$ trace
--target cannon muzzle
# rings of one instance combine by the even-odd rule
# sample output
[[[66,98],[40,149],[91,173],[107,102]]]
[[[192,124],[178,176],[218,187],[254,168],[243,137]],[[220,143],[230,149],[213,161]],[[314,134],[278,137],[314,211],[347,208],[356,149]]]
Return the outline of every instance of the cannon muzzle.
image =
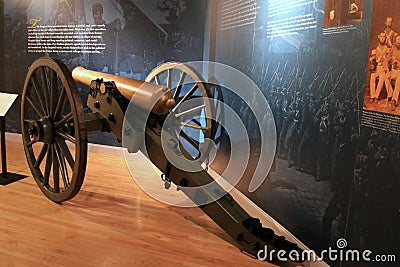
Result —
[[[164,115],[176,104],[170,89],[164,86],[148,83],[144,81],[109,74],[105,73],[88,70],[79,66],[72,71],[72,76],[75,81],[89,86],[93,80],[102,79],[105,81],[111,81],[115,83],[117,89],[126,99],[131,100],[134,96],[133,100],[134,104],[146,110],[150,110],[157,115]],[[104,94],[105,92],[100,89],[100,92]]]

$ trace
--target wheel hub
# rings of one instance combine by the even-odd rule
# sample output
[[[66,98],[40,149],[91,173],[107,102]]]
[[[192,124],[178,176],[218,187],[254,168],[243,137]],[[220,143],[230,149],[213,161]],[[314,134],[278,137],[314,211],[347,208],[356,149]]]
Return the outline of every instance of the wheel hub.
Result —
[[[28,132],[33,141],[38,142],[43,142],[47,144],[51,144],[53,142],[55,134],[54,133],[54,124],[53,120],[49,117],[45,117],[32,123],[32,128],[29,129]]]

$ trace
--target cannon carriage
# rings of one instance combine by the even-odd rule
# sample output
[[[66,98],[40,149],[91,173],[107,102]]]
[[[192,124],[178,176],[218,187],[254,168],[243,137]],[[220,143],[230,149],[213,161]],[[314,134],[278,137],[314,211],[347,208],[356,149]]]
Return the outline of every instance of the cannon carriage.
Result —
[[[21,126],[25,151],[32,174],[43,193],[52,201],[61,202],[73,198],[79,191],[84,179],[87,154],[87,131],[101,131],[112,132],[121,142],[123,131],[123,122],[126,110],[133,96],[137,105],[155,115],[161,117],[181,103],[193,97],[200,96],[211,99],[211,93],[207,85],[201,82],[202,78],[193,70],[183,64],[171,62],[160,66],[151,72],[145,81],[138,80],[87,70],[82,67],[76,67],[71,73],[60,60],[46,57],[35,61],[30,68],[26,78],[22,95],[21,112]],[[204,138],[213,138],[214,123],[210,118],[201,123],[196,120],[193,124],[187,123],[183,126],[199,131]],[[76,83],[81,83],[90,87],[87,104],[91,111],[85,114]],[[181,131],[182,138],[189,144],[198,149],[199,141],[192,138],[185,131]],[[210,103],[206,103],[196,111],[203,110],[211,119],[213,110]],[[172,75],[179,75],[179,80],[174,90],[168,89],[172,87]],[[138,148],[128,148],[133,151]],[[183,88],[189,86],[190,90]]]
[[[71,72],[59,59],[44,57],[35,61],[30,67],[24,83],[21,105],[21,126],[24,149],[32,175],[44,195],[51,200],[58,203],[69,200],[79,192],[85,176],[87,153],[87,131],[105,131],[114,133],[119,140],[128,139],[124,144],[131,153],[144,149],[143,142],[146,147],[146,156],[163,174],[163,179],[178,185],[184,193],[229,234],[240,249],[256,257],[266,245],[269,249],[302,252],[298,246],[277,235],[270,229],[262,227],[259,219],[253,218],[237,203],[231,195],[218,185],[213,187],[213,193],[201,188],[194,194],[188,194],[185,188],[201,187],[214,181],[205,168],[190,172],[175,166],[170,162],[165,149],[179,157],[195,161],[202,157],[206,157],[210,147],[201,147],[205,139],[214,140],[216,127],[214,99],[210,87],[198,73],[187,65],[173,62],[163,64],[152,71],[144,81],[136,80],[88,70],[78,66]],[[80,83],[90,86],[87,104],[91,112],[85,114],[76,83]],[[165,121],[172,113],[173,123],[167,132],[171,137],[171,146],[163,145],[161,135]],[[133,115],[125,116],[131,104],[149,116]],[[178,108],[193,99],[198,99],[195,105],[190,105],[184,110]],[[135,129],[137,122],[144,124],[144,129]],[[280,263],[276,256],[266,260]],[[144,141],[136,133],[143,130]],[[219,197],[215,197],[215,192],[219,192]],[[211,201],[203,201],[206,197]]]

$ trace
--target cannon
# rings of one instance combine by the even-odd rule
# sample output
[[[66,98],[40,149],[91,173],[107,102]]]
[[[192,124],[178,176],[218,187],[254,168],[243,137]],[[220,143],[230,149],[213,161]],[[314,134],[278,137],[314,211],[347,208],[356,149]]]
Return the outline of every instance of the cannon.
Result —
[[[21,103],[21,128],[25,152],[32,174],[45,196],[56,203],[72,199],[79,191],[85,175],[87,152],[87,131],[104,131],[114,133],[118,139],[122,141],[123,123],[126,110],[133,96],[135,104],[161,118],[177,104],[197,95],[208,98],[212,95],[206,84],[193,81],[201,81],[201,77],[194,71],[182,64],[170,62],[158,67],[150,73],[145,81],[138,80],[87,70],[82,67],[76,67],[72,72],[58,59],[44,57],[37,60],[31,65],[25,80]],[[186,124],[186,127],[191,127],[203,132],[205,138],[212,138],[214,125],[212,120],[208,119],[201,125]],[[81,83],[90,87],[87,102],[87,108],[92,112],[85,112],[81,100],[76,83]],[[179,84],[173,91],[169,89],[173,73],[180,76]],[[210,102],[203,106],[209,118],[213,117]],[[190,80],[190,91],[184,92],[183,85],[184,79]],[[197,147],[199,142],[193,139],[182,132],[183,136],[192,144]],[[164,76],[169,76],[161,82],[159,78]],[[35,146],[40,146],[40,151],[35,151]],[[155,105],[150,106],[153,101]],[[165,81],[165,85],[160,84]]]
[[[214,139],[216,126],[212,92],[209,86],[195,70],[184,64],[173,62],[163,64],[152,71],[144,81],[88,70],[77,66],[72,72],[58,59],[43,56],[32,63],[26,76],[21,101],[21,126],[24,149],[29,167],[38,186],[46,197],[57,203],[69,200],[79,192],[85,176],[87,155],[87,131],[103,131],[112,132],[120,140],[125,136],[132,136],[125,132],[133,130],[124,125],[124,117],[129,105],[133,105],[149,113],[148,117],[144,118],[146,155],[149,159],[163,174],[163,179],[178,185],[185,194],[185,188],[199,187],[214,181],[205,168],[192,172],[180,169],[169,162],[161,142],[162,127],[169,114],[174,113],[181,104],[195,98],[201,99],[201,103],[182,113],[206,114],[203,120],[180,121],[177,113],[175,117],[178,130],[178,151],[172,152],[189,160],[196,160],[208,151],[200,148],[201,139]],[[254,256],[266,246],[270,249],[298,252],[300,256],[302,251],[296,244],[287,241],[283,236],[278,236],[270,229],[262,227],[259,219],[251,217],[234,199],[231,195],[218,185],[214,190],[222,193],[220,197],[206,203],[199,204],[200,208],[231,236],[238,248]],[[81,83],[90,87],[87,98],[87,110],[84,110],[76,83]],[[195,194],[188,194],[195,204],[212,193],[201,190]],[[143,148],[133,135],[128,150],[133,153]],[[172,75],[179,78],[176,84],[172,84]],[[279,262],[276,256],[268,261]],[[135,121],[129,121],[134,129]],[[300,258],[296,262],[303,262]]]

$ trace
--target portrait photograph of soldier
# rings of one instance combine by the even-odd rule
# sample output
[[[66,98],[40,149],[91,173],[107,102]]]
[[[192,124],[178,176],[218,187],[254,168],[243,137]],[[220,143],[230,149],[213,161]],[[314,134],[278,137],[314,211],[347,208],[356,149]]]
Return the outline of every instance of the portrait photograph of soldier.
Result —
[[[400,109],[398,105],[400,90],[400,79],[397,78],[400,76],[400,17],[397,12],[392,11],[400,8],[400,2],[396,1],[385,0],[379,2],[379,5],[374,5],[373,9],[370,39],[369,55],[366,82],[366,86],[364,98],[364,109],[374,111],[390,114],[400,115]]]
[[[362,21],[363,8],[364,0],[325,0],[324,19],[324,27],[330,27],[349,24],[358,23]]]

